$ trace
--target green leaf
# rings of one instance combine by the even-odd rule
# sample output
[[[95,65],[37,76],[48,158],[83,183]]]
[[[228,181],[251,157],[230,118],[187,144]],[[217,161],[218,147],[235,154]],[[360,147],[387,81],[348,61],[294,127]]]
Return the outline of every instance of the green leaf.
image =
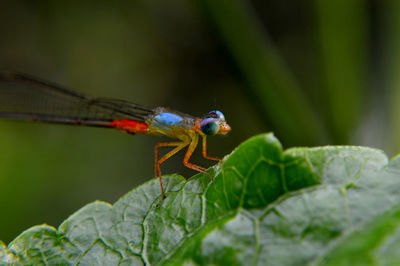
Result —
[[[191,264],[246,265],[294,265],[330,263],[334,265],[349,262],[356,251],[363,252],[357,262],[397,264],[400,258],[395,251],[399,244],[398,235],[400,196],[400,156],[389,162],[384,153],[378,150],[361,147],[339,147],[295,148],[283,152],[280,144],[272,134],[263,134],[252,138],[242,144],[219,164],[209,170],[215,178],[211,183],[207,175],[199,174],[186,181],[181,176],[167,176],[163,180],[168,197],[160,203],[160,188],[157,180],[153,180],[129,192],[113,205],[98,201],[87,205],[71,216],[56,229],[47,225],[35,226],[25,231],[6,247],[0,242],[0,262],[27,264],[57,264],[110,265],[161,264],[168,265]],[[379,250],[382,260],[377,261],[377,254]]]
[[[400,235],[400,205],[397,205],[390,211],[382,215],[377,216],[363,226],[361,226],[352,232],[347,236],[341,239],[336,243],[331,251],[322,256],[318,260],[319,264],[330,265],[371,265],[375,264],[380,265],[388,265],[399,264],[400,258],[400,243],[399,239]]]

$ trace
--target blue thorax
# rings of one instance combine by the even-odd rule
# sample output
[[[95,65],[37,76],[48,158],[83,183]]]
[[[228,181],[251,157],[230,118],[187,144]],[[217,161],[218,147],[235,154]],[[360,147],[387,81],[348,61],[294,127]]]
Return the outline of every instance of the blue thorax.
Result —
[[[183,119],[178,115],[171,113],[167,112],[163,112],[159,114],[155,116],[154,115],[153,125],[157,127],[166,128],[170,127],[171,126],[176,126],[180,125]]]

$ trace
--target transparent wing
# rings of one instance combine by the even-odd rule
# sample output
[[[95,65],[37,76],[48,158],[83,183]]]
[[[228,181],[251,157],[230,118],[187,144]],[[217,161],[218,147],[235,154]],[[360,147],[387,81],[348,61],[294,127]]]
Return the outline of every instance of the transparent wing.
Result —
[[[48,122],[65,123],[82,124],[98,126],[106,125],[106,123],[117,119],[128,119],[138,121],[145,121],[148,116],[154,113],[152,109],[125,101],[103,98],[97,98],[78,93],[49,82],[45,81],[22,74],[9,72],[0,72],[0,117],[6,118],[41,121]]]

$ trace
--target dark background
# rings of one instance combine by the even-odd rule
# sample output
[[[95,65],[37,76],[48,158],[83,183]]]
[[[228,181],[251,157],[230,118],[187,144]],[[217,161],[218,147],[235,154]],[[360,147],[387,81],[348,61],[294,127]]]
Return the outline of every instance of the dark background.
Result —
[[[398,74],[400,63],[400,1],[337,0],[333,1],[305,0],[298,1],[280,0],[246,0],[96,1],[4,1],[0,2],[0,69],[24,72],[96,96],[119,98],[149,106],[165,106],[200,117],[215,107],[224,113],[233,130],[228,136],[209,138],[209,155],[222,157],[252,135],[269,131],[273,131],[285,147],[336,144],[364,145],[384,149],[391,157],[400,150],[399,131],[400,78]],[[161,139],[149,136],[132,136],[115,130],[30,123],[0,120],[0,239],[7,243],[30,226],[46,223],[56,227],[71,214],[89,202],[100,200],[112,203],[138,185],[153,178],[154,144]],[[190,178],[195,172],[182,166],[183,152],[163,165],[162,173],[178,173]],[[213,165],[196,154],[191,161],[207,166]]]

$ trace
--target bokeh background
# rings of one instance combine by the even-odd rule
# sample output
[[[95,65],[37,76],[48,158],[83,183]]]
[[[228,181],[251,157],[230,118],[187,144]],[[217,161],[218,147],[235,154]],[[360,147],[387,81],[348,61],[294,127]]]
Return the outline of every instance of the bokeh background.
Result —
[[[400,1],[342,0],[329,1],[309,0],[292,1],[286,0],[172,0],[168,1],[146,0],[124,1],[59,1],[1,0],[0,5],[0,69],[24,72],[92,95],[124,99],[150,106],[165,106],[200,117],[215,107],[224,113],[233,130],[228,136],[209,138],[209,154],[222,157],[247,138],[258,133],[273,131],[285,147],[336,144],[366,145],[383,149],[390,157],[399,152],[400,112]],[[0,120],[0,239],[7,243],[30,226],[46,223],[56,227],[71,214],[89,202],[100,200],[112,203],[136,186],[153,177],[153,152],[157,137],[133,136],[113,130],[10,121]],[[163,173],[178,173],[190,178],[195,173],[182,166],[183,152],[164,164]],[[197,153],[192,160],[206,166],[211,166]]]

